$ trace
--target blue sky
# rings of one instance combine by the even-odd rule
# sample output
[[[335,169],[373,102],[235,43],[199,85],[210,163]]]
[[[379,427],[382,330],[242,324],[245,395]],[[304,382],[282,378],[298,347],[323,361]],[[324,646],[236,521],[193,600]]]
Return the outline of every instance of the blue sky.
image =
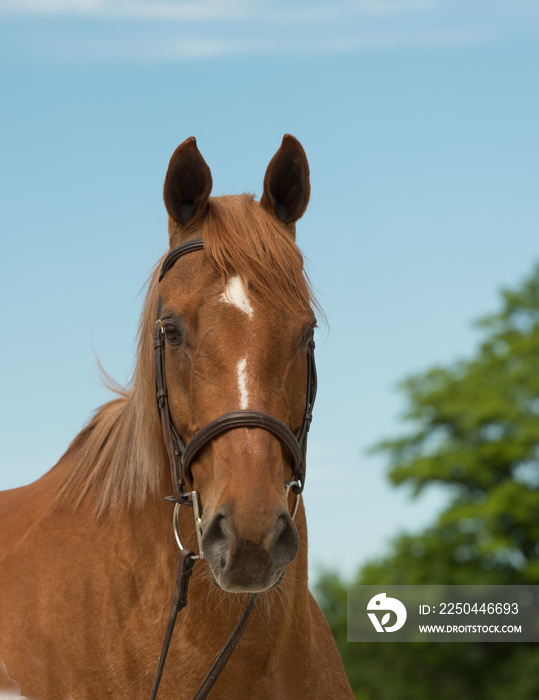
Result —
[[[309,269],[331,327],[318,333],[317,354],[321,385],[311,437],[306,497],[313,573],[324,564],[350,574],[360,563],[385,551],[390,538],[405,528],[412,531],[429,522],[445,500],[437,491],[415,501],[387,485],[383,458],[368,456],[366,448],[405,429],[399,417],[405,405],[394,387],[405,375],[470,354],[480,338],[470,321],[496,308],[498,289],[519,283],[538,258],[539,5],[523,1],[360,0],[347,2],[259,1],[156,2],[123,0],[0,0],[0,186],[0,279],[2,299],[0,488],[9,488],[32,481],[54,464],[94,409],[109,398],[97,375],[94,351],[110,374],[123,383],[130,377],[144,279],[166,247],[166,219],[161,194],[167,163],[176,145],[193,134],[214,175],[214,194],[250,191],[260,197],[263,174],[284,133],[293,133],[304,144],[311,166],[313,198],[298,228],[298,240],[309,260]]]

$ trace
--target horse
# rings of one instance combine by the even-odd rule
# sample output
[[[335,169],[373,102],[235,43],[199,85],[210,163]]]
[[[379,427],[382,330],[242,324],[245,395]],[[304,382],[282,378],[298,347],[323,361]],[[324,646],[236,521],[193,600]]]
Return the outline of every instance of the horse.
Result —
[[[305,480],[304,452],[313,396],[313,336],[317,307],[295,239],[296,222],[305,212],[310,196],[309,165],[301,143],[287,134],[266,169],[261,201],[248,194],[210,197],[213,177],[192,136],[171,155],[164,186],[170,249],[151,274],[142,313],[136,365],[128,388],[114,387],[118,396],[98,409],[53,468],[33,484],[0,493],[0,689],[35,700],[141,699],[150,697],[177,578],[178,545],[191,559],[189,598],[169,639],[168,659],[160,680],[158,700],[192,699],[250,601],[256,601],[247,627],[211,692],[211,699],[299,700],[354,698],[328,625],[307,585],[307,526],[301,491]]]

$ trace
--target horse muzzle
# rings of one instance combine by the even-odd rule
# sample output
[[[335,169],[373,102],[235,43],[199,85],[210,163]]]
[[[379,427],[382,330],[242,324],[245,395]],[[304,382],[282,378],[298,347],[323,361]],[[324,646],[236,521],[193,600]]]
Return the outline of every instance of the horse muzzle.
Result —
[[[214,583],[224,590],[230,592],[262,592],[280,583],[284,575],[285,567],[295,559],[299,549],[299,538],[297,530],[289,513],[284,508],[260,534],[246,523],[237,523],[231,507],[221,506],[203,527],[202,546],[204,555],[208,562]]]

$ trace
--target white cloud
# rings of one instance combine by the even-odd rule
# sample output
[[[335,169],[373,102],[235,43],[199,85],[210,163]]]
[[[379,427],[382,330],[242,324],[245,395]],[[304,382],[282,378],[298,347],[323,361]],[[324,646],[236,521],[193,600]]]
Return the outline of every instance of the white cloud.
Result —
[[[0,13],[15,15],[45,15],[98,14],[102,12],[108,3],[107,0],[0,0]]]
[[[113,18],[134,19],[138,18],[153,19],[212,21],[246,19],[266,19],[310,22],[316,20],[354,15],[376,17],[389,17],[428,12],[437,6],[439,0],[346,0],[339,2],[324,0],[310,4],[267,0],[188,0],[177,2],[166,0],[158,0],[154,3],[150,0],[0,0],[0,12],[7,14],[46,15],[97,16]]]
[[[38,38],[39,50],[49,55],[99,59],[118,58],[129,60],[176,60],[237,55],[318,54],[405,47],[455,47],[492,41],[500,37],[529,35],[536,23],[531,20],[539,18],[539,4],[527,0],[444,0],[257,0],[96,0],[0,0],[0,14],[49,18]],[[66,33],[64,23],[59,27],[53,23],[55,18],[80,20]],[[83,19],[94,20],[84,24]]]
[[[366,15],[385,16],[395,16],[412,13],[419,13],[428,12],[436,8],[440,3],[436,0],[357,0],[353,4],[357,10]]]
[[[186,2],[151,2],[147,0],[141,0],[137,2],[124,2],[120,0],[116,2],[108,1],[107,15],[135,19],[140,18],[152,20],[165,20],[209,22],[224,21],[230,22],[252,18],[254,14],[252,3],[248,0],[190,0]]]
[[[176,2],[141,0],[0,0],[0,12],[13,15],[70,16],[86,16],[121,19],[152,18],[157,20],[168,19],[208,21],[220,20],[226,16],[233,18],[245,14],[245,10],[250,4],[249,0],[199,0],[188,0],[184,2]]]

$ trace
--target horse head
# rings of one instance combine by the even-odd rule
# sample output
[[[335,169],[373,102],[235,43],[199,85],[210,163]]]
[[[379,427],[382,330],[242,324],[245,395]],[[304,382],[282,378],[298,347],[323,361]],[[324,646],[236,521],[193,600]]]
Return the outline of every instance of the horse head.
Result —
[[[303,269],[303,259],[295,241],[295,223],[305,211],[310,193],[308,162],[299,141],[287,135],[267,168],[261,202],[247,195],[210,198],[212,176],[192,137],[180,145],[171,158],[164,186],[164,198],[169,217],[170,255],[161,272],[158,329],[162,338],[163,388],[174,441],[194,454],[180,468],[180,489],[191,487],[202,505],[199,541],[215,584],[229,592],[265,591],[281,581],[286,567],[296,558],[300,538],[291,514],[302,487],[303,472],[298,465],[304,455],[295,455],[295,444],[302,452],[314,397],[312,390],[312,340],[315,321],[312,296]],[[202,239],[199,248],[189,242]],[[259,425],[255,416],[264,416]]]

